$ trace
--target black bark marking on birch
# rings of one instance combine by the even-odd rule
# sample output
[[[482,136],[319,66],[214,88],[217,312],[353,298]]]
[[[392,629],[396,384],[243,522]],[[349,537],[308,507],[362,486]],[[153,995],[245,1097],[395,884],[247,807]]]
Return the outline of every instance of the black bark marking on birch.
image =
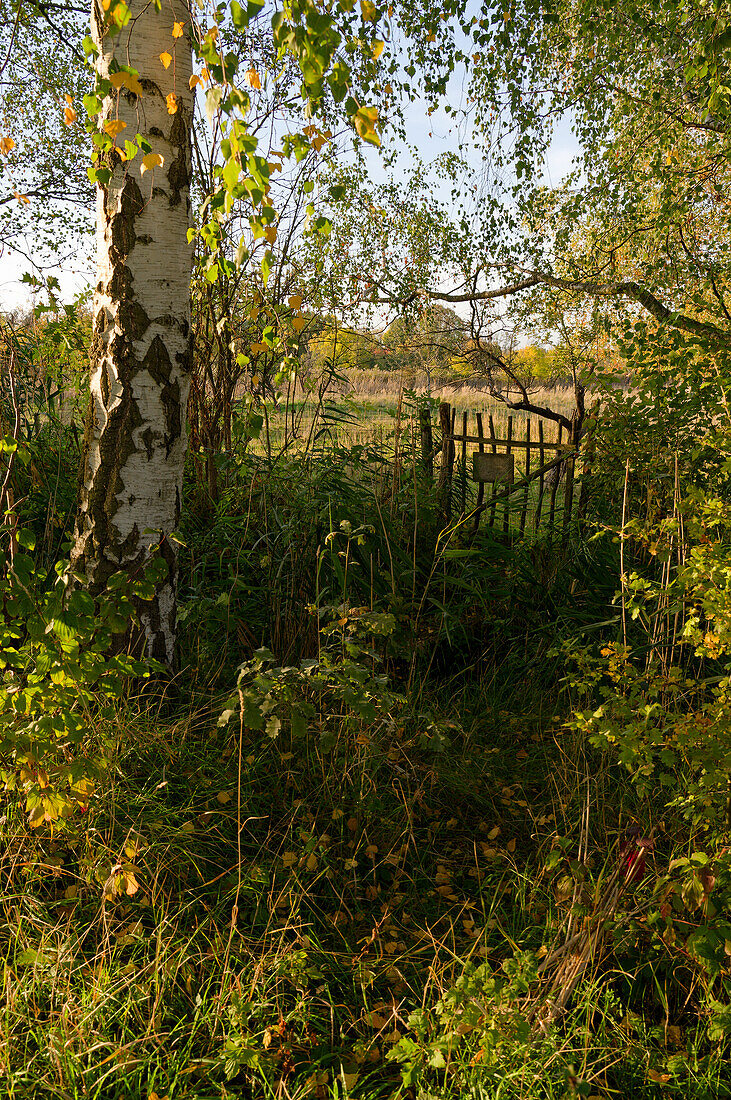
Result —
[[[152,429],[148,426],[142,434],[141,439],[145,447],[148,461],[150,461],[154,452],[154,439]]]
[[[134,177],[127,176],[119,198],[119,211],[111,215],[111,238],[110,257],[112,264],[115,268],[120,261],[126,260],[135,245],[137,239],[135,228],[136,220],[144,210],[144,200]]]
[[[180,438],[182,428],[180,384],[177,378],[171,380],[172,366],[168,352],[161,338],[158,334],[152,341],[142,364],[142,369],[147,371],[160,388],[160,399],[164,410],[166,430],[164,437],[167,458],[174,443]]]
[[[102,367],[99,374],[100,390],[102,402],[105,408],[108,408],[110,395],[109,368],[109,364],[105,363]]]
[[[169,203],[170,207],[174,207],[180,204],[181,198],[181,193],[189,188],[191,172],[186,150],[188,142],[188,126],[181,113],[176,113],[171,127],[169,140],[171,145],[179,149],[178,155],[170,162],[167,175],[170,190]]]
[[[183,335],[187,340],[186,350],[183,352],[176,353],[176,360],[181,372],[185,375],[192,373],[193,361],[193,339],[190,327],[186,322],[182,329]]]

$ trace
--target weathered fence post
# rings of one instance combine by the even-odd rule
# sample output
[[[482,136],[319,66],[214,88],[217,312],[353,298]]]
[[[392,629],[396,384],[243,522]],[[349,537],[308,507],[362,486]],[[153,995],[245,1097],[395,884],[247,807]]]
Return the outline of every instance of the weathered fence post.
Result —
[[[428,405],[425,404],[420,407],[418,412],[421,450],[421,464],[424,472],[430,480],[433,480],[433,459],[434,455],[433,450],[433,437],[431,417],[431,411]]]
[[[452,426],[453,422],[452,411],[449,403],[442,402],[439,409],[440,426],[442,435],[442,458],[439,476],[438,491],[441,510],[445,521],[449,522],[451,515],[451,495],[455,448],[452,436]]]
[[[591,411],[589,425],[585,435],[584,444],[582,449],[583,459],[579,497],[577,508],[577,523],[581,523],[585,513],[587,502],[588,484],[596,453],[595,422],[595,417],[598,406],[598,401]]]
[[[479,527],[481,513],[483,509],[484,493],[484,487],[485,483],[481,481],[478,485],[477,499],[472,531],[472,537],[476,534]],[[482,415],[479,411],[476,415],[477,427],[477,431],[479,442],[479,453],[484,453],[484,435]]]
[[[556,497],[562,471],[562,467],[560,464],[555,467],[555,474],[553,471],[550,481],[549,520],[549,541],[553,536],[553,531],[555,520]],[[556,441],[557,445],[557,455],[560,455],[563,432],[563,425],[559,423]]]
[[[574,489],[575,459],[573,453],[566,459],[566,477],[563,524],[563,539],[564,545],[568,540],[572,516]],[[569,442],[574,448],[578,445],[581,429],[581,424],[578,419],[574,417],[569,435]]]

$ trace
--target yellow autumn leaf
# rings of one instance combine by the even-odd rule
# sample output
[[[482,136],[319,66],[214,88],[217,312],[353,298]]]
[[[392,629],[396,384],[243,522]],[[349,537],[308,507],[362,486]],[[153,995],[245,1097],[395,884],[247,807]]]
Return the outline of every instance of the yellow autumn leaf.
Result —
[[[299,333],[303,330],[307,323],[305,318],[301,316],[294,317],[292,322],[295,332]]]
[[[10,137],[5,136],[0,139],[0,152],[5,155],[9,154],[15,146],[15,141]]]
[[[122,70],[110,75],[110,82],[115,89],[119,90],[124,86],[131,92],[136,95],[142,95],[143,91],[138,76],[125,70]]]
[[[170,93],[166,98],[167,109],[169,114],[173,115],[177,112],[179,104],[179,97],[174,93]]]
[[[70,107],[66,107],[64,110],[64,121],[66,126],[70,126],[76,121],[77,115],[75,111]]]
[[[68,93],[66,93],[64,99],[65,97],[65,102],[67,106],[73,106],[73,97]]]
[[[294,294],[288,298],[288,304],[291,309],[297,310],[301,307],[302,303],[302,296],[298,294]]]
[[[37,804],[30,812],[28,818],[29,823],[32,828],[37,828],[44,823],[45,816],[45,812],[43,804]]]
[[[164,157],[158,153],[149,153],[142,158],[140,173],[143,174],[147,171],[163,165],[164,161]]]
[[[182,22],[174,22],[172,32],[172,37],[177,38],[182,37],[184,33],[184,28],[185,24]]]
[[[210,72],[206,66],[201,71],[200,76],[200,80],[206,84],[210,79]]]
[[[261,88],[261,82],[257,71],[252,67],[247,70],[244,76],[245,82],[251,87],[257,90]]]
[[[221,804],[224,805],[230,801],[232,797],[231,793],[226,791],[219,791],[216,796],[217,801]]]
[[[516,843],[515,839],[511,839],[506,845],[507,849],[511,853],[515,851]]]
[[[488,832],[487,836],[488,840],[493,840],[499,835],[501,830],[499,826],[495,826]]]
[[[163,66],[166,70],[168,69],[173,60],[172,56],[169,52],[165,51],[158,56]]]
[[[133,896],[139,888],[139,884],[133,872],[127,872],[124,877],[124,885],[125,893],[129,896]]]
[[[78,890],[76,885],[72,884],[66,888],[64,892],[64,896],[67,900],[71,900],[77,897]]]
[[[192,90],[201,82],[201,77],[193,73],[189,80],[189,89]]]
[[[375,129],[378,119],[378,110],[374,107],[365,107],[358,110],[353,116],[352,121],[358,135],[364,140],[376,145],[380,145],[380,138]]]
[[[297,862],[298,856],[297,852],[291,851],[285,851],[282,856],[282,860],[285,867],[291,867]]]
[[[306,862],[306,867],[308,871],[313,872],[317,869],[318,863],[318,859],[316,853],[312,852],[309,855]]]
[[[276,240],[277,236],[277,231],[276,227],[270,226],[265,229],[265,236],[269,244],[274,244]]]
[[[15,198],[25,204],[30,204],[30,200],[26,195],[22,194],[17,191],[13,192]]]
[[[367,21],[374,22],[376,19],[377,13],[375,4],[370,0],[361,0],[361,5],[360,3],[362,17],[364,21],[369,22]]]
[[[376,40],[373,45],[373,53],[372,55],[374,59],[378,59],[383,51],[385,45],[384,41]]]
[[[127,127],[127,123],[119,119],[111,119],[105,122],[103,127],[105,131],[110,137],[114,138]]]

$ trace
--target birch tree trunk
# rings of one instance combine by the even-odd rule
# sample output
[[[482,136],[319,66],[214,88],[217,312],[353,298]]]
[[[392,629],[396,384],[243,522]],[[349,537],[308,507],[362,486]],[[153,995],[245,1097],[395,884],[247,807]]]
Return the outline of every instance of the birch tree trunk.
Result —
[[[123,85],[105,98],[101,124],[113,133],[115,119],[127,124],[115,137],[115,148],[104,156],[112,177],[106,185],[97,184],[97,278],[94,297],[90,379],[91,397],[85,440],[81,499],[71,560],[86,575],[91,593],[102,591],[112,574],[120,570],[139,576],[158,543],[167,569],[152,601],[139,601],[142,637],[127,639],[170,667],[174,656],[177,569],[175,545],[167,539],[178,524],[186,443],[185,420],[192,352],[190,313],[191,247],[187,241],[190,213],[192,92],[189,88],[192,66],[187,5],[179,0],[164,0],[159,12],[151,0],[127,0],[132,18],[114,37],[106,33],[101,3],[92,0],[92,35],[100,51],[97,61],[100,75],[108,78],[118,63],[138,70],[137,94]],[[141,153],[126,161],[116,151],[140,133],[163,162],[143,167]],[[168,54],[172,59],[166,69],[159,55]]]

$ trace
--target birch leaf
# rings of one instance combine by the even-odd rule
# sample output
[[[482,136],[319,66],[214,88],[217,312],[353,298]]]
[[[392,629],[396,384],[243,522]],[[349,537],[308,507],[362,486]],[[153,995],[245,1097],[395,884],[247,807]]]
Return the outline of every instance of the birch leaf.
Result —
[[[111,119],[104,123],[103,129],[110,137],[115,138],[120,132],[126,128],[127,123],[119,119]]]
[[[171,54],[165,50],[158,56],[164,68],[167,70],[172,62],[173,59]]]
[[[164,162],[164,157],[158,153],[150,153],[143,157],[141,164],[141,174],[158,166],[162,166]]]

